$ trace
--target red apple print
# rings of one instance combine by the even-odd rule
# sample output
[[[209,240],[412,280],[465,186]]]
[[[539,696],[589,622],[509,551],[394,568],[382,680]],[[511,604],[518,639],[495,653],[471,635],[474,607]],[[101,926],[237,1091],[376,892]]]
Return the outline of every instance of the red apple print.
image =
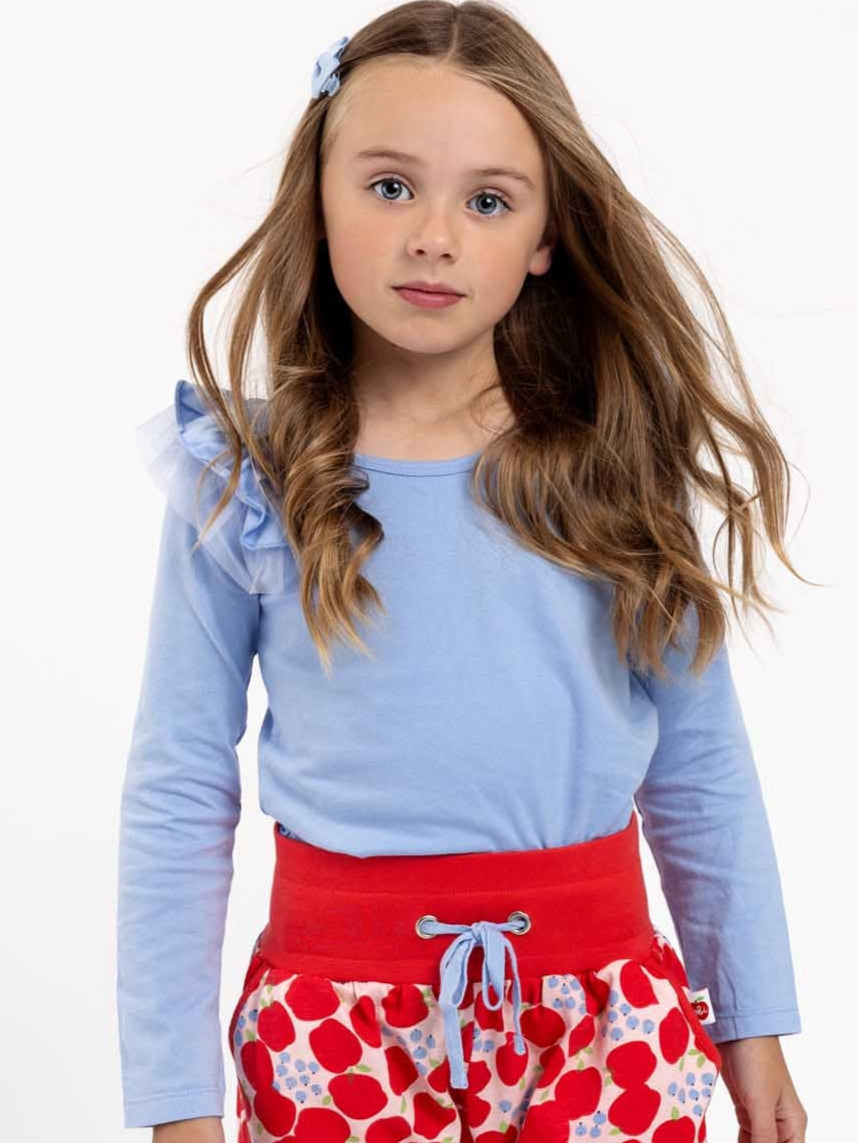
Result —
[[[468,1093],[477,1093],[483,1090],[490,1082],[492,1078],[492,1073],[486,1061],[482,1059],[470,1063],[468,1067]],[[462,1095],[467,1094],[459,1089],[452,1089],[456,1092]]]
[[[466,1109],[466,1120],[471,1130],[475,1130],[486,1121],[492,1110],[492,1105],[477,1094],[469,1089],[464,1092],[464,1105]]]
[[[394,985],[382,1000],[382,1006],[384,1010],[386,1022],[392,1027],[412,1027],[419,1024],[426,1018],[428,1011],[426,1001],[421,990],[417,985],[405,983]]]
[[[356,1065],[361,1059],[363,1050],[360,1042],[353,1032],[337,1019],[326,1019],[309,1032],[308,1041],[313,1054],[321,1066],[332,1072],[343,1072],[346,1068]]]
[[[519,1143],[567,1143],[570,1136],[569,1118],[561,1105],[551,1099],[541,1104],[531,1104],[524,1119]]]
[[[570,1058],[590,1044],[596,1036],[596,1025],[592,1015],[587,1014],[579,1021],[570,1033],[567,1048],[567,1054]]]
[[[336,1012],[340,1004],[339,998],[330,981],[321,976],[298,974],[288,988],[285,995],[285,1001],[293,1016],[299,1020],[318,1021]]]
[[[594,970],[585,970],[578,975],[585,995],[586,1011],[592,1015],[598,1015],[608,1003],[610,991],[610,985],[598,976]]]
[[[347,1120],[335,1110],[328,1108],[309,1107],[301,1111],[295,1128],[294,1137],[295,1143],[345,1143],[351,1133],[351,1127]]]
[[[282,1051],[295,1040],[295,1031],[293,1022],[286,1008],[279,1001],[274,1002],[259,1009],[257,1021],[257,1035],[272,1051]]]
[[[553,1045],[542,1053],[538,1059],[542,1070],[538,1077],[536,1085],[537,1088],[547,1087],[551,1085],[562,1070],[566,1063],[567,1058],[565,1053],[560,1045]]]
[[[401,1143],[412,1136],[411,1124],[401,1116],[375,1120],[366,1128],[365,1139],[366,1143]]]
[[[475,992],[474,1001],[474,1018],[478,1027],[484,1030],[501,1032],[504,1028],[504,1005],[496,1009],[487,1008],[485,995],[481,989]],[[497,1001],[493,989],[490,985],[490,1000]],[[505,992],[508,992],[509,985],[505,985]]]
[[[240,1050],[240,1057],[241,1067],[247,1080],[255,1092],[262,1090],[272,1084],[274,1076],[273,1066],[268,1048],[259,1040],[255,1039],[243,1044]]]
[[[257,1091],[253,1104],[254,1114],[266,1131],[273,1135],[281,1135],[290,1131],[295,1120],[296,1110],[295,1105],[292,1100],[283,1095],[272,1086],[267,1086]]]
[[[658,1028],[660,1050],[663,1057],[668,1063],[675,1063],[686,1050],[690,1037],[688,1024],[679,1007],[673,1007],[661,1021]]]
[[[246,1120],[240,1123],[238,1134],[238,1143],[252,1143],[248,1125]]]
[[[699,1143],[705,1143],[707,1135],[706,1121],[705,1117],[701,1120],[698,1137]]]
[[[603,1085],[600,1071],[595,1066],[569,1071],[558,1080],[555,1090],[555,1098],[566,1114],[568,1119],[576,1119],[593,1113],[598,1107]]]
[[[636,1008],[647,1007],[656,1004],[658,1000],[649,977],[637,961],[629,960],[623,966],[620,971],[619,981],[621,990],[629,1004]]]
[[[648,1043],[641,1041],[630,1041],[611,1050],[606,1057],[606,1064],[615,1083],[623,1089],[645,1084],[652,1075],[658,1064],[657,1058]]]
[[[349,1072],[332,1078],[328,1084],[328,1091],[337,1107],[344,1115],[357,1119],[365,1119],[377,1114],[387,1105],[388,1098],[378,1080],[371,1075]]]
[[[349,1018],[355,1032],[365,1044],[371,1047],[379,1047],[382,1041],[379,1023],[376,1014],[375,1004],[372,997],[364,994],[350,1009]]]
[[[442,1135],[445,1128],[458,1118],[458,1112],[455,1106],[449,1107],[442,1107],[428,1092],[417,1092],[414,1101],[414,1122],[413,1133],[429,1140],[433,1140],[438,1136]]]
[[[542,1004],[538,1004],[521,1012],[520,1023],[523,1036],[538,1047],[543,1048],[557,1042],[564,1033],[566,1026],[560,1015],[554,1010]]]
[[[452,1096],[457,1105],[464,1109],[467,1123],[472,1130],[485,1122],[491,1112],[491,1105],[478,1094],[488,1086],[492,1079],[492,1073],[486,1061],[481,1059],[470,1063],[468,1069],[468,1088],[464,1090],[458,1089],[452,1089]]]
[[[629,1135],[641,1134],[648,1130],[658,1112],[662,1099],[660,1092],[644,1084],[626,1088],[610,1105],[607,1112],[608,1121],[622,1133]]]
[[[654,1132],[652,1138],[653,1143],[694,1143],[695,1135],[695,1125],[692,1119],[687,1116],[666,1121],[658,1126]]]
[[[394,1095],[398,1096],[408,1089],[417,1078],[419,1074],[418,1070],[413,1059],[406,1049],[398,1045],[393,1045],[385,1049],[389,1085]]]
[[[519,1056],[515,1049],[515,1037],[513,1031],[507,1031],[505,1035],[505,1042],[495,1049],[495,1070],[502,1083],[508,1086],[516,1085],[528,1066],[530,1053],[528,1042],[525,1040],[525,1052]]]
[[[518,1133],[514,1125],[510,1124],[505,1132],[497,1131],[488,1131],[481,1134],[475,1138],[474,1143],[516,1143]]]
[[[427,1074],[426,1078],[430,1087],[435,1091],[442,1093],[455,1089],[450,1089],[450,1070],[448,1057],[445,1055],[441,1062]]]
[[[462,1044],[463,1058],[466,1065],[468,1064],[472,1056],[474,1032],[475,1032],[475,1022],[470,1019],[461,1029],[460,1035]]]

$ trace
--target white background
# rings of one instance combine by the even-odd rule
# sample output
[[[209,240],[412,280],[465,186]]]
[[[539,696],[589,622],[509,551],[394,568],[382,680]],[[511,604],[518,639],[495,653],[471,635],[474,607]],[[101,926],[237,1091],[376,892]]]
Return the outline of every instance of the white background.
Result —
[[[4,873],[0,1098],[4,1136],[17,1142],[146,1139],[150,1132],[123,1130],[115,999],[114,909],[119,796],[142,664],[162,500],[135,452],[134,425],[171,401],[175,380],[186,375],[183,322],[194,293],[263,217],[292,127],[306,102],[315,55],[382,10],[373,3],[326,3],[306,17],[285,3],[150,2],[144,5],[94,3],[18,5],[4,23],[4,418],[5,516],[3,692],[8,704],[0,844]],[[855,475],[856,360],[854,70],[857,16],[854,3],[723,0],[717,5],[662,1],[559,5],[543,2],[509,5],[555,57],[586,124],[629,187],[694,253],[723,303],[758,398],[794,467],[788,552],[800,573],[824,587],[802,585],[770,555],[767,585],[785,614],[773,616],[775,639],[758,622],[750,647],[739,632],[731,638],[731,659],[766,798],[783,881],[804,1031],[781,1042],[810,1121],[809,1139],[842,1138],[843,1116],[849,1114],[853,1047],[851,905],[855,891]],[[224,955],[222,1017],[226,1021],[267,906],[273,846],[270,821],[258,810],[254,747],[265,696],[254,675],[249,728],[241,747],[245,791]],[[706,1120],[714,1143],[737,1137],[732,1105],[721,1085]],[[674,936],[649,852],[644,852],[654,922]],[[234,1139],[233,1063],[227,1057],[226,1138]]]

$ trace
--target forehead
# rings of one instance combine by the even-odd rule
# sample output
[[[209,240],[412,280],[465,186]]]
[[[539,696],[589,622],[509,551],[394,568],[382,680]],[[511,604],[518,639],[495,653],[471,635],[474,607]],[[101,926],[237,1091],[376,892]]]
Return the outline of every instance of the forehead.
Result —
[[[359,64],[333,100],[344,97],[334,116],[329,115],[333,132],[330,158],[340,163],[352,163],[361,151],[382,147],[419,157],[426,168],[474,167],[507,164],[520,168],[536,182],[540,174],[541,156],[536,135],[516,105],[502,93],[444,64],[407,57],[386,57]]]

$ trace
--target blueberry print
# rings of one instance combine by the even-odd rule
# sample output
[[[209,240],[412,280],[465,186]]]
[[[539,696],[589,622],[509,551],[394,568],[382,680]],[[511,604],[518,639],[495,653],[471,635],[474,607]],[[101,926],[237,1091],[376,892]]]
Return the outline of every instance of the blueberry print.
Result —
[[[667,1138],[699,1143],[706,1139],[705,1115],[721,1069],[721,1056],[684,994],[688,984],[681,961],[663,934],[655,930],[649,954],[639,960],[618,959],[579,975],[555,973],[522,979],[521,1027],[527,1049],[523,1057],[514,1052],[511,983],[507,978],[502,1008],[493,1011],[484,1003],[481,981],[469,985],[459,1009],[469,1089],[452,1089],[436,984],[395,984],[373,981],[337,982],[320,976],[286,972],[255,955],[230,1024],[228,1040],[237,1072],[238,1143],[263,1143],[321,1138],[357,1143],[374,1127],[378,1138],[421,1139],[460,1143],[466,1138],[499,1133],[518,1143],[587,1139],[660,1143]]]

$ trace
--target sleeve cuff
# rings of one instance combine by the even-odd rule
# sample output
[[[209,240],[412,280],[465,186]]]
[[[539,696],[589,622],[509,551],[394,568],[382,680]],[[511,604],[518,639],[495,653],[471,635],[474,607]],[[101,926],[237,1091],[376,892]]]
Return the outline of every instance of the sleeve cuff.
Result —
[[[224,1117],[224,1090],[217,1088],[204,1088],[187,1091],[156,1095],[142,1099],[126,1100],[124,1106],[125,1128],[150,1127],[163,1123],[206,1116]]]
[[[713,1025],[703,1025],[713,1043],[759,1036],[778,1036],[800,1033],[802,1029],[799,1011],[793,1008],[756,1013],[718,1016]]]

